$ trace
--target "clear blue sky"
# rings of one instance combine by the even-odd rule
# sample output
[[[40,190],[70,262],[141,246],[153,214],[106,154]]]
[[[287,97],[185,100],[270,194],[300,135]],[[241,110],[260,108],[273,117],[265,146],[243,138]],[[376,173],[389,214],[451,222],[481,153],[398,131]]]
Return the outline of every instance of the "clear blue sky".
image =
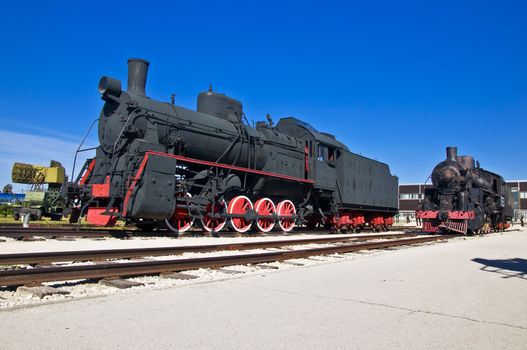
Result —
[[[461,154],[472,154],[485,167],[510,179],[527,178],[527,1],[407,1],[237,2],[123,2],[115,5],[105,1],[32,2],[18,1],[3,4],[0,19],[1,52],[0,57],[0,183],[8,182],[10,164],[13,160],[46,162],[52,156],[70,166],[74,147],[103,105],[96,90],[101,75],[116,76],[126,85],[126,60],[130,57],[143,57],[151,62],[146,92],[153,98],[168,100],[171,93],[177,93],[177,103],[195,109],[197,94],[212,83],[215,89],[241,100],[249,120],[262,120],[268,112],[277,120],[282,116],[294,115],[309,122],[319,130],[333,133],[355,152],[386,162],[402,182],[424,182],[436,162],[443,159],[445,145],[458,145]],[[95,135],[89,141],[97,143]]]

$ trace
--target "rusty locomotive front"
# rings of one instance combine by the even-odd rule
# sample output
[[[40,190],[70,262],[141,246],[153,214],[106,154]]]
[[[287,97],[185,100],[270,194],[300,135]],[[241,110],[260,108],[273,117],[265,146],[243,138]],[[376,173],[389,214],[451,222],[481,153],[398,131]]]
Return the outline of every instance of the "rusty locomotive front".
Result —
[[[457,147],[446,147],[446,159],[435,166],[431,175],[433,187],[425,190],[425,196],[420,208],[416,212],[416,217],[422,219],[424,232],[450,232],[466,234],[504,230],[509,227],[513,212],[513,199],[510,189],[505,182],[502,176],[479,167],[479,162],[475,162],[473,156],[457,156]]]

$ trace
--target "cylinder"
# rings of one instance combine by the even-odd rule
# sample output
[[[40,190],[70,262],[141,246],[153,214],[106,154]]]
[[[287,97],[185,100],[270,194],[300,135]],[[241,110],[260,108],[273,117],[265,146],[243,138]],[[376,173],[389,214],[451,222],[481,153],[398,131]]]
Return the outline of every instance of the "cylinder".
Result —
[[[127,91],[138,95],[146,97],[145,89],[149,62],[143,59],[136,58],[132,58],[128,60],[128,87]]]
[[[446,156],[447,160],[454,161],[454,162],[457,161],[457,147],[447,147],[446,150]]]

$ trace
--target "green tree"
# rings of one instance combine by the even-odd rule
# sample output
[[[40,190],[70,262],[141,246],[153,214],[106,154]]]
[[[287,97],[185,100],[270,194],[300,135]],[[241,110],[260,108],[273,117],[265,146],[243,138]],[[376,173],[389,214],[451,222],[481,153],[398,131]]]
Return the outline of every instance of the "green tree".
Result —
[[[2,193],[7,194],[11,194],[13,193],[13,189],[11,184],[6,184],[3,188]]]

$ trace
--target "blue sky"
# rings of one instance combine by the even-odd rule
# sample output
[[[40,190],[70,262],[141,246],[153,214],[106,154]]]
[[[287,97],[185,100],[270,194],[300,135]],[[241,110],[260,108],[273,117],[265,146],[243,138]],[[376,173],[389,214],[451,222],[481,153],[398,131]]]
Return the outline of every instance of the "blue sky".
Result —
[[[526,146],[527,114],[527,3],[523,1],[454,1],[238,2],[105,2],[18,1],[3,4],[0,14],[0,70],[0,184],[10,182],[10,166],[14,160],[45,163],[53,156],[71,168],[74,148],[103,105],[96,88],[100,76],[109,75],[121,79],[126,87],[126,60],[130,57],[143,57],[151,62],[146,92],[152,98],[168,100],[171,93],[177,93],[176,103],[194,109],[197,94],[212,83],[214,88],[242,101],[248,120],[262,120],[268,112],[277,120],[282,116],[292,115],[307,121],[320,130],[333,133],[353,151],[388,163],[401,182],[424,182],[434,165],[444,158],[445,145],[458,145],[461,154],[472,154],[485,167],[510,179],[527,178]],[[89,140],[90,146],[98,143],[95,133]]]

